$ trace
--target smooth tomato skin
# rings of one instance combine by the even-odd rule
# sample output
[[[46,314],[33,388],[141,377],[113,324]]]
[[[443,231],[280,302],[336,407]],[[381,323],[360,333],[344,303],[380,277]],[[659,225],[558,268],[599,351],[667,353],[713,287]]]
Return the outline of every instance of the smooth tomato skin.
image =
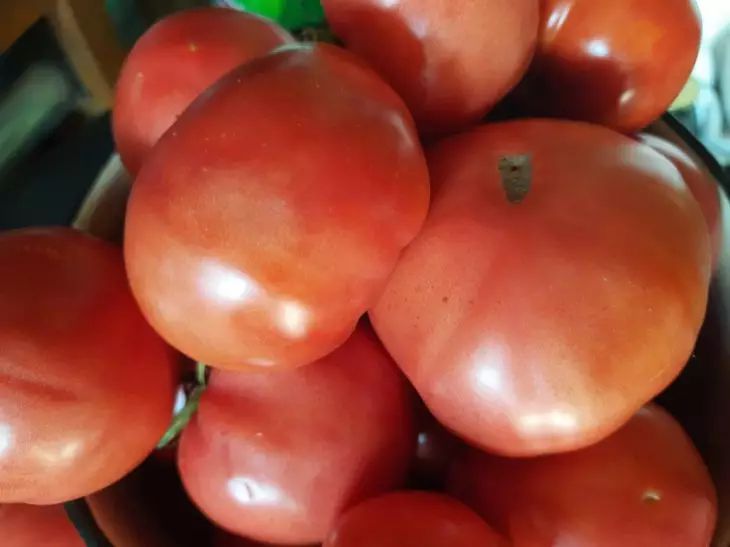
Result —
[[[287,32],[274,23],[258,16],[229,9],[206,7],[178,12],[166,17],[151,27],[136,43],[126,59],[117,83],[112,121],[115,143],[125,166],[130,173],[136,174],[156,143],[194,99],[229,71],[280,46],[295,41]]]
[[[333,353],[311,365],[293,370],[228,372],[214,371],[197,413],[182,435],[178,463],[183,482],[192,499],[209,518],[223,528],[240,535],[267,543],[304,544],[321,542],[341,511],[361,500],[399,487],[403,484],[415,446],[411,392],[400,372],[372,333],[360,326],[348,341]]]
[[[669,159],[681,173],[685,182],[699,204],[705,218],[710,236],[713,264],[713,269],[715,269],[721,253],[723,241],[720,187],[707,169],[682,149],[662,137],[647,133],[641,133],[637,137],[641,142],[651,147]]]
[[[265,544],[253,541],[243,537],[230,534],[221,530],[217,530],[213,540],[213,547],[285,547],[283,546],[276,546],[269,543]],[[312,547],[321,547],[319,546],[309,546]]]
[[[339,520],[325,541],[322,547],[506,547],[506,543],[481,518],[465,505],[443,494],[428,492],[400,491],[367,500],[347,511]]]
[[[643,128],[656,119],[670,106],[688,80],[698,54],[701,35],[701,24],[699,12],[693,0],[543,0],[539,43],[534,61],[525,82],[525,91],[538,113],[598,123],[625,132],[632,132]]]
[[[145,322],[132,297],[127,284],[119,248],[68,228],[14,230],[0,235],[0,465],[0,501],[7,503],[53,504],[84,496],[100,489],[117,480],[143,460],[163,434],[171,418],[177,366],[175,355]]]
[[[575,122],[548,120],[526,120],[489,125],[447,140],[432,149],[429,157],[434,190],[432,207],[423,230],[405,252],[371,316],[376,332],[435,416],[447,428],[473,444],[504,455],[527,456],[575,449],[594,443],[617,429],[678,375],[690,355],[703,319],[707,301],[710,267],[709,239],[702,213],[676,168],[665,158],[645,145],[602,127]],[[532,158],[532,187],[522,204],[508,202],[497,165],[504,156],[526,154]]]
[[[41,506],[18,504],[0,504],[0,535],[3,547],[86,547],[84,542],[65,513],[64,508],[62,504]]]
[[[682,428],[668,413],[656,406],[648,406],[641,410],[620,430],[594,446],[579,451],[530,459],[506,459],[472,450],[464,453],[453,463],[448,491],[469,505],[510,539],[512,547],[551,547],[557,545],[584,545],[594,547],[620,547],[629,545],[647,547],[707,547],[711,541],[717,515],[717,504],[714,488],[704,463]]]
[[[528,68],[536,46],[539,17],[539,0],[471,0],[455,3],[449,0],[394,0],[386,3],[378,0],[323,0],[323,5],[330,26],[349,48],[372,64],[402,96],[411,110],[421,130],[429,133],[456,130],[479,120],[518,83]]]
[[[234,71],[191,107],[161,141],[133,187],[127,214],[125,252],[130,284],[148,320],[172,345],[195,359],[219,368],[238,369],[250,366],[289,367],[307,364],[329,353],[348,338],[361,315],[374,304],[400,254],[421,227],[428,208],[429,188],[427,166],[409,114],[397,94],[357,58],[333,45],[301,46],[279,51]]]

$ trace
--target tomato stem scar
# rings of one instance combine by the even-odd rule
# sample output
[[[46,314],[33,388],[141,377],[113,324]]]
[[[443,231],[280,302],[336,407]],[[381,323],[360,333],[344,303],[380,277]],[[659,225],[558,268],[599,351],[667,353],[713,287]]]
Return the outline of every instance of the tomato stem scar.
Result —
[[[526,154],[516,154],[514,155],[506,155],[499,159],[498,169],[500,173],[503,188],[510,203],[517,204],[521,203],[527,196],[530,190],[532,181],[532,160],[530,156]]]

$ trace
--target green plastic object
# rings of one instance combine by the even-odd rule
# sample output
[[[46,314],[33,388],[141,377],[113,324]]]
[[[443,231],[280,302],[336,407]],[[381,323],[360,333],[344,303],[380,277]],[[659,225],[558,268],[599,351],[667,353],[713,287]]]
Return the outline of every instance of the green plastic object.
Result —
[[[258,14],[275,20],[287,29],[294,30],[322,25],[325,19],[320,0],[225,0],[225,3],[232,7]]]

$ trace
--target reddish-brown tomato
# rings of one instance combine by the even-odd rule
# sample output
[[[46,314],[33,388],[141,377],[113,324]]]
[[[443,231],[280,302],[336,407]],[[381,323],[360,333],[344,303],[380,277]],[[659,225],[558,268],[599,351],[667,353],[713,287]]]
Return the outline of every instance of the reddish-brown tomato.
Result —
[[[539,0],[470,0],[455,2],[448,0],[324,0],[323,5],[332,28],[348,47],[369,61],[398,91],[411,109],[420,128],[427,132],[440,132],[458,129],[478,120],[516,84],[527,70],[536,46],[539,15]]]
[[[626,132],[631,132],[645,127],[664,112],[680,92],[688,79],[699,51],[701,28],[699,13],[693,0],[543,0],[539,43],[535,59],[522,89],[529,99],[528,109],[546,114],[594,122]]]
[[[339,520],[324,542],[323,547],[506,547],[506,542],[485,522],[469,508],[456,500],[442,494],[429,492],[403,491],[391,493],[365,501],[346,512]]]
[[[710,244],[702,212],[673,164],[651,148],[613,131],[584,123],[552,120],[526,120],[486,126],[442,142],[429,154],[434,191],[432,208],[423,230],[404,254],[371,316],[378,335],[438,420],[449,429],[480,447],[508,455],[533,455],[575,449],[600,440],[617,429],[679,374],[692,351],[706,308],[710,271]]]
[[[15,230],[0,235],[0,470],[0,502],[50,504],[85,496],[116,481],[142,461],[161,437],[171,419],[177,368],[175,356],[144,320],[129,291],[120,250],[112,245],[67,228]]]
[[[219,368],[238,369],[249,366],[288,367],[307,364],[332,351],[349,337],[361,315],[374,304],[400,254],[421,227],[428,208],[429,187],[427,167],[412,121],[401,99],[376,74],[350,53],[330,45],[302,45],[275,52],[231,73],[191,107],[161,141],[133,187],[127,215],[125,253],[130,284],[149,322],[174,346],[195,359]]]
[[[551,547],[559,545],[602,547],[640,546],[645,547],[706,547],[710,545],[717,514],[716,498],[713,485],[703,462],[690,440],[676,421],[659,407],[651,406],[641,410],[624,427],[604,441],[580,451],[531,459],[506,459],[472,450],[464,453],[453,463],[449,491],[464,501],[509,538],[511,547]]]
[[[722,230],[721,197],[721,189],[708,170],[676,145],[660,137],[645,132],[637,136],[641,142],[648,145],[669,159],[681,173],[685,182],[699,204],[705,217],[710,236],[713,260],[713,264],[717,263],[720,255],[723,237]]]
[[[84,542],[66,515],[63,505],[59,504],[44,506],[40,506],[17,504],[0,504],[0,541],[3,547],[86,547]]]
[[[156,142],[195,98],[227,72],[252,59],[265,54],[280,45],[292,42],[293,38],[274,23],[254,15],[223,8],[200,8],[175,13],[161,20],[147,31],[137,42],[126,60],[117,83],[113,119],[114,138],[123,163],[131,173],[137,173]]]
[[[320,543],[343,510],[359,501],[402,486],[415,446],[411,392],[405,381],[372,332],[360,326],[348,341],[333,353],[311,365],[290,370],[270,371],[253,370],[234,372],[214,371],[197,413],[182,435],[178,459],[181,477],[192,499],[210,519],[227,530],[263,542],[289,544]]]

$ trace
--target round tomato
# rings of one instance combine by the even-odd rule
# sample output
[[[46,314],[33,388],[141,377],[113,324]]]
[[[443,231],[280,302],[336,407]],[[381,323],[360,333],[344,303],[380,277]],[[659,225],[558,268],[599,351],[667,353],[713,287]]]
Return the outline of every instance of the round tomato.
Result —
[[[191,497],[206,515],[223,528],[246,537],[270,543],[301,544],[320,542],[343,509],[365,498],[399,487],[403,483],[415,446],[411,392],[406,382],[373,334],[360,327],[344,345],[328,356],[309,366],[291,370],[230,372],[214,371],[197,413],[182,435],[178,463],[183,481]]]
[[[331,29],[354,51],[370,62],[404,98],[421,129],[428,132],[453,130],[477,121],[518,83],[528,67],[536,46],[539,15],[539,0],[502,0],[455,2],[441,0],[322,0]]]
[[[0,234],[0,470],[0,502],[50,504],[85,496],[119,479],[145,458],[165,431],[172,414],[176,362],[173,353],[145,322],[129,291],[119,248],[67,228],[21,230]]]
[[[195,98],[226,73],[249,60],[265,54],[280,45],[292,42],[293,38],[274,23],[254,15],[223,8],[200,8],[175,13],[163,19],[149,29],[138,41],[127,57],[117,83],[113,119],[114,138],[123,163],[130,172],[137,173],[156,142]]]
[[[449,490],[473,508],[509,538],[513,547],[551,547],[559,545],[602,547],[638,546],[647,547],[706,547],[710,544],[715,524],[717,510],[714,488],[703,462],[688,437],[672,417],[658,407],[650,406],[641,410],[619,431],[597,445],[575,452],[530,459],[506,459],[472,450],[463,454],[453,465]]]
[[[599,123],[628,133],[643,128],[662,114],[681,91],[689,77],[699,50],[701,31],[700,15],[693,0],[543,0],[538,49],[524,88],[532,107],[548,114]]]
[[[0,535],[3,547],[86,547],[84,542],[67,516],[63,506],[59,504],[55,505],[39,506],[19,504],[0,504]]]
[[[302,45],[271,54],[231,73],[189,109],[160,143],[134,185],[127,214],[125,252],[130,284],[149,321],[171,344],[197,360],[221,368],[295,366],[310,363],[345,342],[362,314],[375,302],[401,252],[418,231],[427,213],[429,188],[427,166],[409,115],[400,98],[368,68],[346,51],[327,45]]]
[[[667,140],[653,134],[643,133],[637,136],[641,142],[648,145],[669,159],[681,173],[685,182],[700,206],[705,217],[710,236],[713,264],[717,263],[721,251],[723,235],[722,230],[721,198],[719,186],[708,170],[686,152]]]
[[[617,429],[679,374],[689,357],[705,314],[710,272],[709,238],[701,211],[673,165],[653,149],[603,127],[568,121],[525,120],[486,126],[445,141],[433,149],[429,157],[434,190],[433,204],[424,228],[404,254],[371,316],[378,335],[436,417],[449,429],[482,448],[509,455],[534,455],[578,448],[596,442]]]
[[[252,541],[242,537],[227,533],[221,530],[216,530],[213,542],[213,547],[278,547],[271,544],[264,544]]]
[[[442,494],[427,492],[410,492],[404,491],[391,493],[365,501],[346,512],[340,519],[324,543],[323,547],[501,547],[507,545],[482,519],[463,504]]]

